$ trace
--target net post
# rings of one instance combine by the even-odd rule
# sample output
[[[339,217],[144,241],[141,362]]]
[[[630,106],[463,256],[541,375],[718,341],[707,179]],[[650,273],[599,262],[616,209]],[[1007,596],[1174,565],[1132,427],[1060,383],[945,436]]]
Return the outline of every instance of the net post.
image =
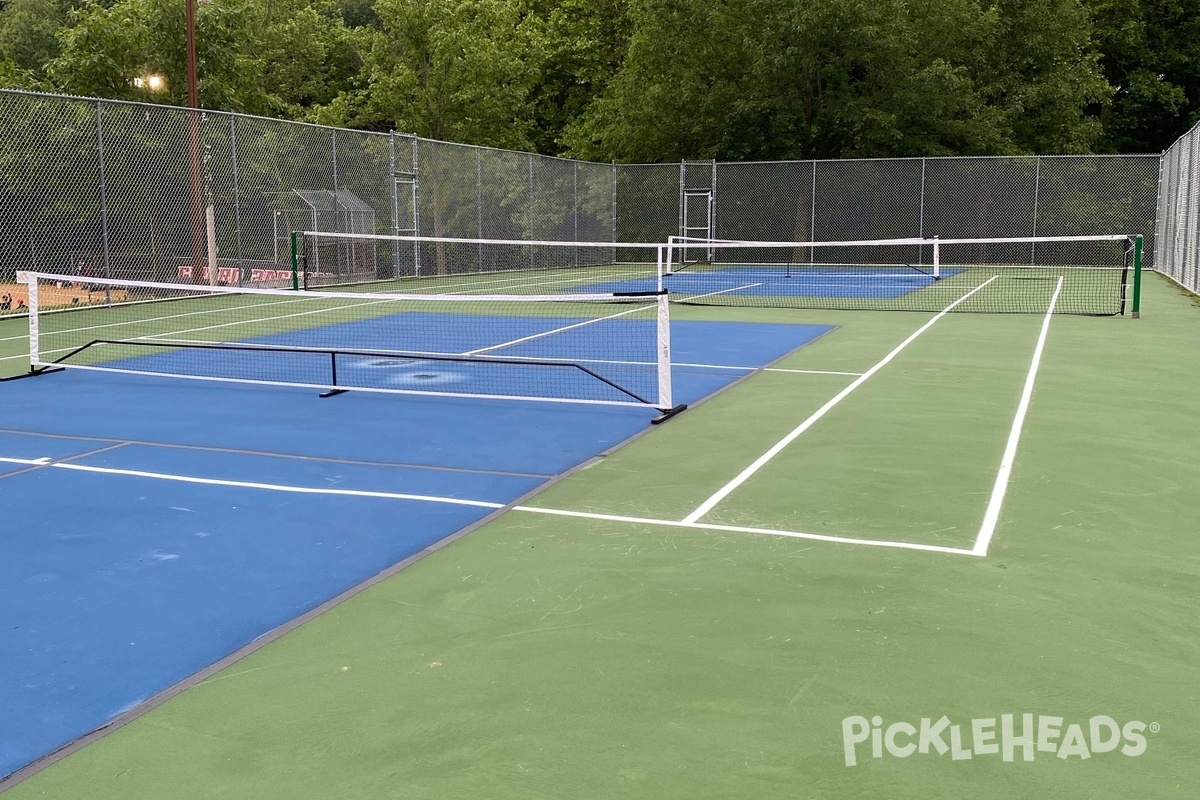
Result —
[[[298,246],[299,240],[299,232],[293,231],[290,236],[291,240],[291,255],[292,277],[292,288],[295,292],[299,290],[299,272],[298,268],[299,260]]]
[[[664,259],[664,247],[660,244],[656,249],[657,268],[656,285],[656,291],[660,293],[664,291],[663,281]]]
[[[669,297],[666,291],[660,291],[657,298],[657,362],[659,395],[657,408],[663,413],[652,420],[652,424],[659,424],[688,408],[685,404],[673,405],[672,392],[671,363]]]
[[[664,411],[672,407],[671,366],[670,328],[668,295],[660,291],[657,297],[657,346],[658,356],[657,360],[659,395],[659,407]]]
[[[1141,283],[1142,279],[1143,263],[1143,251],[1144,243],[1142,235],[1136,235],[1134,241],[1134,261],[1133,294],[1131,314],[1131,318],[1136,319],[1140,318]]]
[[[27,286],[28,306],[28,335],[30,366],[31,372],[40,362],[39,335],[39,303],[37,274],[26,271],[17,271],[16,276],[16,282]]]

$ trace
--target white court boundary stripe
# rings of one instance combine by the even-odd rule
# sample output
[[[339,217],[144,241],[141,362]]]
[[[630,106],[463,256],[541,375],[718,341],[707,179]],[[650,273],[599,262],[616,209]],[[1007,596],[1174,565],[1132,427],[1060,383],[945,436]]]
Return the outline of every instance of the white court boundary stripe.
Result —
[[[505,504],[483,501],[413,494],[342,489],[315,488],[209,478],[126,469],[93,466],[74,463],[57,463],[46,457],[35,459],[0,457],[0,462],[81,472],[118,475],[197,484],[305,494],[348,496],[413,501],[497,509],[505,508]],[[515,506],[512,510],[534,513],[628,523],[690,529],[778,536],[844,544],[912,550],[958,555],[981,555],[972,550],[907,542],[868,539],[750,527],[702,523],[688,523],[675,521],[571,511],[527,506]]]
[[[923,551],[946,554],[971,556],[980,555],[973,550],[943,546],[897,541],[868,539],[761,528],[634,517],[583,512],[528,506],[516,506],[511,510],[534,513],[627,523],[689,529],[767,535],[854,545]]]
[[[938,313],[902,342],[881,360],[851,383],[724,486],[711,496],[695,510],[683,519],[684,523],[695,523],[759,470],[845,398],[891,361],[911,343],[958,305],[996,280],[998,276],[994,275],[986,281],[964,294]]]
[[[84,472],[139,477],[177,482],[305,494],[331,495],[405,500],[496,509],[503,508],[505,504],[483,501],[403,493],[382,492],[362,490],[319,488],[218,479],[126,469],[92,466],[73,463],[54,463],[49,458],[27,459],[0,457],[0,462]]]
[[[93,466],[74,463],[57,463],[46,457],[35,459],[0,457],[0,462],[81,472],[117,475],[197,484],[305,494],[348,496],[413,501],[497,509],[505,508],[505,504],[483,501],[413,494],[343,489],[315,488],[209,478],[126,469]],[[761,528],[704,523],[689,523],[676,521],[572,511],[526,506],[514,506],[512,510],[551,515],[627,523],[699,530],[757,534],[844,544],[973,556],[984,555],[973,550],[900,541],[878,540]]]
[[[615,319],[640,311],[656,307],[652,305],[643,305],[631,309],[599,318],[585,320],[551,330],[540,332],[502,343],[462,353],[459,355],[468,356],[480,355],[491,351],[507,348],[523,343],[547,337],[556,334]]]
[[[229,311],[231,307],[224,307],[216,309],[205,309],[136,320],[127,320],[58,331],[48,332],[43,335],[59,335],[97,330],[104,328],[125,326],[185,317]],[[80,307],[93,309],[100,308],[123,308],[154,303],[172,302],[171,300],[157,299],[147,301],[121,302],[109,304],[92,304]],[[236,306],[237,310],[301,302],[310,298],[306,296],[298,296],[293,299],[284,299],[270,302],[249,304],[242,306]],[[15,336],[0,337],[0,342],[13,341],[27,338],[26,333]],[[46,310],[43,314],[61,313],[61,310]]]
[[[161,377],[240,384],[327,390],[333,389],[390,394],[496,400],[507,400],[567,404],[622,406],[643,409],[656,408],[651,404],[634,401],[586,399],[490,394],[373,387],[349,387],[342,385],[263,380],[195,375],[167,372],[154,372],[88,365],[50,362],[36,362],[32,366],[137,375],[143,377]]]
[[[973,548],[974,555],[986,556],[997,526],[999,517],[1010,479],[1023,426],[1031,402],[1034,385],[1044,350],[1053,313],[1064,285],[1064,277],[1060,276],[1042,324],[1039,336],[997,475],[981,527]]]

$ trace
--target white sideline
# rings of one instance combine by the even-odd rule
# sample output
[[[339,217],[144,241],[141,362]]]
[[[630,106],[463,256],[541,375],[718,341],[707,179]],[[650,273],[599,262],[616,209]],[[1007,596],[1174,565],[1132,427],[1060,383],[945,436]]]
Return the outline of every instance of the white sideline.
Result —
[[[71,463],[57,463],[46,457],[35,459],[0,457],[0,462],[84,472],[119,475],[197,484],[256,489],[292,493],[348,496],[406,500],[497,509],[503,508],[504,504],[491,502],[414,494],[343,489],[317,488],[197,477],[185,475],[93,466]]]
[[[1036,377],[1044,350],[1053,313],[1064,284],[1064,277],[1060,276],[1041,327],[1040,333],[998,472],[981,527],[972,551],[975,555],[986,556],[997,526],[1000,513],[1010,479],[1023,426],[1031,400]]]
[[[884,357],[830,400],[733,479],[711,496],[695,510],[683,519],[684,523],[694,523],[710,511],[725,498],[759,470],[851,393],[892,360],[918,337],[962,302],[994,281],[998,276],[993,276],[961,296],[929,320]]]
[[[973,556],[979,554],[967,549],[898,541],[869,539],[751,527],[645,518],[572,511],[530,506],[515,506],[512,510],[534,513],[628,523],[690,529],[768,535],[843,544],[923,551],[947,554]]]

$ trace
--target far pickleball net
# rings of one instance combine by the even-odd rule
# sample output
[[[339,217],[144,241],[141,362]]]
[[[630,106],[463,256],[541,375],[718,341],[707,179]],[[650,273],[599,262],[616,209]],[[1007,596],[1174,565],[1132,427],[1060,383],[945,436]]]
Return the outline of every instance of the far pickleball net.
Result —
[[[357,291],[431,292],[453,294],[525,294],[593,293],[587,286],[610,283],[631,284],[636,291],[657,291],[665,244],[537,240],[470,239],[425,236],[357,234],[311,231],[294,233],[292,251],[295,289],[348,288]]]
[[[1135,238],[1120,235],[986,239],[902,239],[853,242],[738,242],[675,238],[665,262],[670,265],[663,283],[674,303],[803,308],[939,311],[983,284],[988,285],[956,307],[955,311],[999,313],[1044,313],[1061,277],[1064,285],[1055,309],[1060,313],[1113,316],[1125,312],[1136,267]]]
[[[69,276],[21,273],[30,290],[30,346],[34,371],[57,367],[197,379],[401,393],[606,404],[671,409],[669,318],[666,297],[660,294],[496,295],[410,295],[374,292],[314,292],[92,279],[82,284]]]

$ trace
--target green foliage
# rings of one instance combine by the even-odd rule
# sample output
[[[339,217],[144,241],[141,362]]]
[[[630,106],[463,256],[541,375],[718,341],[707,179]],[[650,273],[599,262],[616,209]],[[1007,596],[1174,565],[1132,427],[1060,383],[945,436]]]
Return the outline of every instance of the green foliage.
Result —
[[[200,99],[202,107],[298,117],[311,105],[331,101],[359,68],[345,28],[331,5],[324,14],[303,0],[256,3],[251,0],[215,0],[197,7],[197,55]],[[56,86],[71,93],[185,105],[187,100],[186,23],[183,4],[174,0],[120,0],[112,5],[93,0],[71,14],[71,23],[57,32],[62,53],[47,64],[47,71]],[[152,73],[166,78],[165,91],[154,91],[138,83]]]
[[[531,17],[521,18],[513,4],[500,0],[377,0],[375,7],[381,23],[381,30],[360,31],[359,40],[365,51],[366,85],[360,90],[344,93],[319,118],[375,129],[393,128],[437,139],[516,148],[529,147],[532,119],[527,101],[540,64],[541,29]]]
[[[1096,39],[1103,56],[1101,62],[1106,77],[1116,90],[1112,105],[1102,113],[1106,128],[1102,147],[1111,152],[1155,152],[1163,150],[1200,119],[1200,0],[1086,0],[1095,21]]]
[[[44,75],[44,65],[58,54],[58,44],[55,33],[64,21],[64,14],[57,3],[52,0],[10,0],[0,12],[0,59],[7,61],[26,72],[39,77]]]
[[[71,25],[58,31],[62,54],[50,62],[46,70],[57,86],[71,93],[120,99],[155,100],[184,106],[187,99],[185,21],[182,5],[174,0],[122,0],[110,6],[94,0],[73,13]],[[197,55],[201,106],[259,112],[266,110],[266,99],[260,87],[261,64],[245,54],[248,33],[252,30],[254,4],[246,0],[223,0],[199,6],[197,14]],[[155,92],[136,83],[150,74],[162,75],[166,81],[165,91]]]
[[[403,0],[213,0],[198,3],[200,87],[202,106],[382,130],[394,128],[433,137],[606,160],[660,161],[693,158],[749,159],[1160,150],[1200,116],[1200,0]],[[180,0],[8,0],[0,3],[0,85],[178,104],[185,103],[184,2]],[[167,77],[166,92],[149,92],[136,81],[154,71]]]
[[[533,142],[538,152],[555,153],[562,150],[562,132],[571,122],[584,114],[594,98],[602,92],[619,69],[627,49],[632,28],[629,0],[527,0],[519,6],[540,25],[543,34],[541,44],[542,69],[530,93],[534,119]]]
[[[623,68],[588,112],[569,127],[565,138],[574,153],[590,157],[639,160],[713,157],[733,159],[1029,152],[1038,149],[1075,152],[1085,150],[1099,131],[1083,112],[1086,105],[1104,99],[1105,87],[1089,45],[1087,19],[1073,0],[1008,0],[984,9],[972,0],[928,0],[921,2],[846,0],[728,0],[701,5],[683,0],[638,0],[633,10],[634,32]]]

